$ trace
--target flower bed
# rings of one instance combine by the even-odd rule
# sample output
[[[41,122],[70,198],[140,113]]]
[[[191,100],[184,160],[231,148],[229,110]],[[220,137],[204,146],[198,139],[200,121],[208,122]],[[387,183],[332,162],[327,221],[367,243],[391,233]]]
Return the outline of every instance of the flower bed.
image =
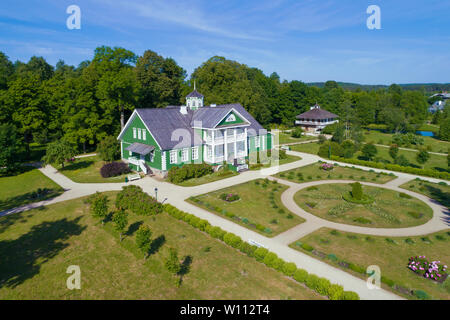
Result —
[[[233,202],[239,200],[240,198],[238,194],[226,193],[224,193],[220,195],[220,199],[229,202]]]
[[[433,261],[429,262],[425,256],[418,256],[409,258],[408,268],[414,272],[424,277],[438,282],[444,282],[448,275],[446,271],[447,269],[447,265],[443,265],[440,261]]]
[[[332,165],[334,164],[324,163],[322,164],[321,164],[320,168],[325,171],[329,171],[333,170],[334,166]]]

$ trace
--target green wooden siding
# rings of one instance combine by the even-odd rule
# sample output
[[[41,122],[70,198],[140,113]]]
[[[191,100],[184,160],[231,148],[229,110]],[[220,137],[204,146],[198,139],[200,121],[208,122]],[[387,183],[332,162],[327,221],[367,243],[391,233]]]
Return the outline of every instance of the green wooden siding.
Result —
[[[166,166],[167,170],[171,170],[169,169],[176,166],[180,167],[184,165],[184,164],[195,163],[202,163],[203,161],[203,146],[199,145],[201,146],[198,146],[198,159],[194,160],[192,160],[192,149],[195,147],[184,148],[175,150],[177,153],[177,162],[175,163],[170,163],[170,156],[171,150],[167,150],[166,153]],[[186,161],[182,161],[182,153],[184,149],[188,149],[188,157]]]
[[[158,145],[139,117],[136,115],[123,135],[122,140],[122,159],[128,159],[133,156],[140,159],[140,155],[133,153],[130,155],[129,151],[125,150],[129,145],[136,142],[148,145],[154,146],[155,148],[154,152],[153,161],[150,161],[150,155],[146,155],[144,159],[148,166],[155,169],[162,170],[162,162],[161,151]],[[146,140],[143,140],[143,135],[141,132],[141,139],[138,139],[138,136],[136,132],[136,138],[134,138],[133,133],[133,128],[139,129],[146,132]]]

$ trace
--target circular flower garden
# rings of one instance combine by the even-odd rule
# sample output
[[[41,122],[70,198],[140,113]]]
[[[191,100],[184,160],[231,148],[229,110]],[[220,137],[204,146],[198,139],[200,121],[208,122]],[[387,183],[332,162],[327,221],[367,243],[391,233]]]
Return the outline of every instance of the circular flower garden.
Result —
[[[321,218],[335,222],[340,223],[369,227],[382,228],[396,228],[409,227],[423,224],[432,218],[433,212],[431,208],[422,201],[407,194],[388,189],[363,185],[356,183],[334,183],[332,184],[322,184],[308,187],[297,192],[294,197],[295,202],[304,210]]]

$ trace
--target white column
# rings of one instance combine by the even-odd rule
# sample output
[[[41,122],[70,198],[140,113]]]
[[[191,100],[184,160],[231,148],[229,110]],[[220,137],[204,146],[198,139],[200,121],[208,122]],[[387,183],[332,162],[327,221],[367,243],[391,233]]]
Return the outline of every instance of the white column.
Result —
[[[244,131],[245,143],[244,141],[245,149],[245,156],[248,156],[248,149],[247,134],[247,128],[245,128]]]
[[[236,128],[232,130],[234,130],[234,158],[237,158],[237,132]]]
[[[223,132],[224,140],[224,160],[226,164],[228,162],[227,151],[227,131],[226,128]]]
[[[212,163],[215,163],[215,130],[212,130]]]

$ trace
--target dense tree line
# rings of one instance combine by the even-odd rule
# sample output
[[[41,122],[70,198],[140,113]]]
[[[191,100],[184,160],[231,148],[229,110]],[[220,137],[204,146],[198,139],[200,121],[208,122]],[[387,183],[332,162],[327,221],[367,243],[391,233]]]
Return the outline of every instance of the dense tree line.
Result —
[[[96,49],[92,60],[83,62],[75,67],[59,61],[54,68],[41,57],[33,57],[26,63],[18,61],[13,63],[5,54],[0,52],[0,124],[13,124],[28,149],[30,142],[46,143],[63,139],[74,146],[78,151],[84,151],[110,135],[116,137],[134,108],[157,108],[184,103],[184,98],[192,89],[194,79],[198,90],[206,96],[206,103],[217,104],[239,102],[263,125],[276,124],[292,125],[296,115],[307,110],[316,103],[328,110],[337,114],[345,121],[354,126],[362,126],[370,124],[384,124],[389,131],[409,132],[416,130],[427,118],[427,96],[421,91],[403,90],[398,84],[375,90],[345,90],[334,81],[328,81],[322,87],[310,86],[300,81],[282,81],[276,73],[267,76],[260,70],[220,57],[213,57],[198,67],[188,80],[186,71],[170,58],[165,58],[150,50],[139,56],[123,48],[102,46]],[[445,124],[449,120],[441,119]]]

